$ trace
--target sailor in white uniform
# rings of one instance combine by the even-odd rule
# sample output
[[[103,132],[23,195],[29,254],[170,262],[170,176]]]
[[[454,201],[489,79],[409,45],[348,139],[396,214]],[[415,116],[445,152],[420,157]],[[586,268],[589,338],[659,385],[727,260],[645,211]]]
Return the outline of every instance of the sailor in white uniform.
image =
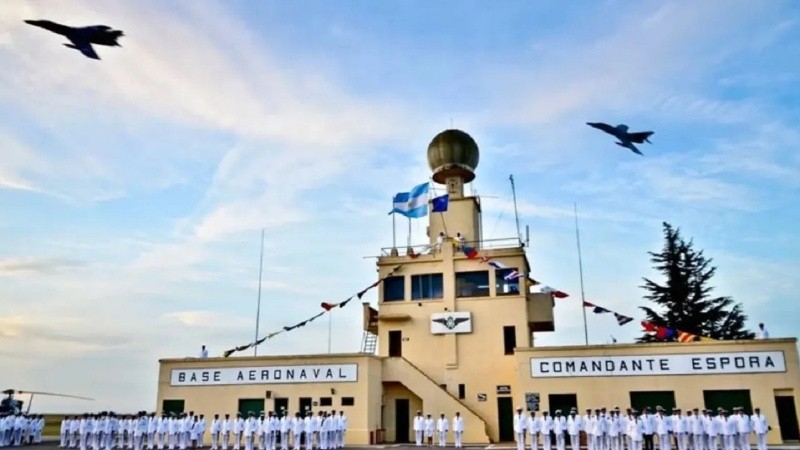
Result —
[[[219,439],[222,427],[222,422],[219,418],[219,414],[215,414],[212,420],[211,425],[211,450],[217,450],[219,443]]]
[[[430,413],[426,415],[428,416],[423,420],[424,436],[425,441],[428,447],[433,447],[433,439],[436,432],[436,424]]]
[[[531,450],[538,450],[539,435],[542,427],[542,423],[538,417],[536,417],[536,411],[530,411],[530,415],[526,420],[528,436],[529,436],[530,443],[529,445]]]
[[[417,411],[417,413],[413,420],[412,428],[415,434],[415,443],[418,447],[422,445],[422,441],[424,428],[424,418],[421,411]]]
[[[437,421],[438,441],[438,445],[441,447],[446,447],[447,441],[447,434],[449,430],[449,422],[444,413],[440,413],[440,417]]]
[[[462,448],[463,446],[462,437],[463,439],[464,425],[464,419],[460,416],[460,412],[457,411],[454,416],[452,420],[452,425],[454,436],[454,444],[455,448]]]
[[[627,421],[626,432],[627,435],[630,439],[630,450],[642,450],[644,423],[641,417],[638,417],[637,411],[631,411],[629,414],[629,420]]]
[[[760,408],[755,408],[751,420],[752,430],[756,436],[756,440],[757,450],[767,450],[766,435],[771,429],[765,416],[761,413]]]
[[[565,435],[567,428],[567,423],[566,418],[562,415],[562,411],[560,409],[555,411],[555,417],[552,418],[553,424],[552,423],[553,431],[555,437],[557,450],[565,450]]]
[[[571,450],[580,450],[580,432],[582,428],[582,424],[581,417],[577,415],[577,412],[575,408],[572,408],[569,415],[567,419],[567,432],[570,437]]]
[[[300,450],[301,446],[302,438],[304,427],[304,423],[301,413],[297,412],[292,423],[291,432],[292,438],[292,442],[294,450]]]

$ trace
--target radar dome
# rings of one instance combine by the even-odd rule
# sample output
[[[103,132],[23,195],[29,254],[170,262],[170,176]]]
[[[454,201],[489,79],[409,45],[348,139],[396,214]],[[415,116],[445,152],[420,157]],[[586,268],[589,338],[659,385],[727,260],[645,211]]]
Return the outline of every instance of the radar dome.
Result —
[[[461,177],[464,183],[472,181],[475,177],[474,171],[479,163],[479,150],[477,144],[469,134],[457,129],[448,129],[435,136],[429,144],[427,153],[429,166],[433,173],[433,178],[437,183],[444,184],[446,179],[452,177]]]

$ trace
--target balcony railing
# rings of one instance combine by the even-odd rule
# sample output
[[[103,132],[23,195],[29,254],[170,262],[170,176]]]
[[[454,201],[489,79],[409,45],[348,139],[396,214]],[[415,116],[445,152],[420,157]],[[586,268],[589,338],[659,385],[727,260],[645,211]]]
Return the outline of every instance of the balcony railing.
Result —
[[[497,239],[490,239],[479,241],[466,241],[462,244],[467,247],[472,247],[479,250],[509,248],[521,248],[525,246],[519,238],[499,238]],[[407,256],[410,254],[409,249],[413,251],[413,254],[426,254],[433,250],[436,244],[420,244],[409,247],[402,245],[395,247],[387,247],[381,248],[381,253],[380,257],[397,256]],[[447,241],[442,245],[448,245]]]

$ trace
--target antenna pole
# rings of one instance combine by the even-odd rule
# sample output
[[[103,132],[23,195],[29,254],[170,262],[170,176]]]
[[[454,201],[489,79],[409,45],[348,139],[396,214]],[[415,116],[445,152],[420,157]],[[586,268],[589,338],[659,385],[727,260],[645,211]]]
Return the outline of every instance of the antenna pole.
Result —
[[[254,356],[257,356],[257,342],[259,338],[260,309],[261,303],[262,274],[263,270],[263,260],[264,238],[264,230],[262,227],[261,234],[261,249],[260,254],[259,277],[258,292],[257,303],[257,307],[256,322],[254,344]]]
[[[580,277],[581,295],[581,308],[583,315],[584,328],[585,340],[585,345],[589,346],[588,345],[588,329],[586,315],[586,309],[584,306],[585,301],[584,286],[582,265],[582,261],[580,239],[578,224],[577,203],[574,203],[575,221],[576,238],[578,254],[579,270]]]
[[[516,195],[513,174],[510,174],[509,179],[511,184],[515,215],[516,227],[517,233],[517,237],[521,244],[521,237],[519,219],[517,207]]]
[[[332,332],[331,334],[332,328],[332,315],[330,311],[328,311],[329,322],[328,327],[328,352],[330,355],[331,351],[331,342]]]

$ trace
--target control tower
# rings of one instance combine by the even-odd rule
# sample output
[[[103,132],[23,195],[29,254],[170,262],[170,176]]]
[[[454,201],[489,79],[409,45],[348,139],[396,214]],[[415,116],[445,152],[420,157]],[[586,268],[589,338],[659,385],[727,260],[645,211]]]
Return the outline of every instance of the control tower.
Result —
[[[474,180],[479,160],[479,147],[470,135],[460,130],[449,129],[437,134],[428,145],[427,155],[434,182],[446,186],[449,202],[447,211],[427,214],[429,242],[415,246],[403,256],[384,248],[377,264],[381,278],[388,277],[380,284],[377,311],[365,306],[365,330],[377,335],[377,355],[385,358],[383,363],[384,405],[394,405],[394,399],[415,399],[410,403],[429,412],[462,410],[473,424],[484,423],[486,436],[499,437],[497,411],[512,412],[511,393],[517,382],[515,348],[532,346],[532,332],[554,331],[552,295],[531,292],[530,266],[523,247],[518,237],[488,240],[483,237],[481,227],[481,205],[478,197],[465,195],[464,185]],[[391,406],[387,414],[406,414],[397,406]],[[445,237],[443,246],[436,243],[440,232]],[[462,242],[454,239],[459,233],[464,237]]]

